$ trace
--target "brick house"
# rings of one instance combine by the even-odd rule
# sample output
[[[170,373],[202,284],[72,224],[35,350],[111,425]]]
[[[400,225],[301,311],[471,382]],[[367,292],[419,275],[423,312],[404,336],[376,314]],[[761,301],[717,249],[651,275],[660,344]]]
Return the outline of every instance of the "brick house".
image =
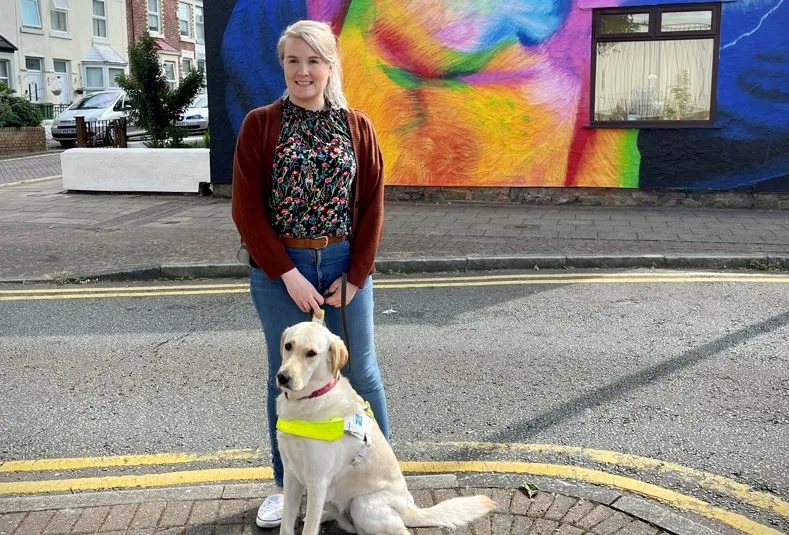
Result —
[[[205,73],[205,39],[203,5],[203,0],[126,0],[128,37],[130,44],[146,32],[155,39],[159,55],[168,80],[173,85],[192,69],[202,69]]]

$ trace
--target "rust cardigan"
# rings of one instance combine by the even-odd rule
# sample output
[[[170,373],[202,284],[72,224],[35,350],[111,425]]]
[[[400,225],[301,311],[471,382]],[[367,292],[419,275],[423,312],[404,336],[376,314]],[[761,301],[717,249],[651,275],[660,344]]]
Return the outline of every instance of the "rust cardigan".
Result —
[[[281,100],[249,112],[243,122],[236,144],[233,171],[232,200],[232,216],[241,238],[254,262],[273,280],[295,267],[268,219],[266,210],[272,190],[272,171],[275,149],[281,130]],[[369,118],[359,110],[349,110],[347,116],[357,167],[354,190],[352,233],[350,237],[351,251],[348,281],[358,287],[363,286],[367,276],[375,271],[374,260],[382,232],[384,197],[383,162],[375,131]]]

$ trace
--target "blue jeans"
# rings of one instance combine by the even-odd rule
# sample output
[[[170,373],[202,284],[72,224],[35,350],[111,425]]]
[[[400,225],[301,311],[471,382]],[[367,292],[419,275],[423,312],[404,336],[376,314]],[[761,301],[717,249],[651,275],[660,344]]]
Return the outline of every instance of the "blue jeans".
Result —
[[[350,360],[341,371],[361,397],[369,402],[384,436],[389,439],[388,412],[374,345],[373,300],[373,287],[372,278],[368,277],[363,287],[359,289],[346,309],[349,341],[345,339],[340,308],[324,306],[326,326],[334,333],[342,337],[350,349]],[[302,312],[290,297],[281,278],[271,281],[261,269],[252,269],[250,285],[252,299],[263,328],[268,354],[267,411],[275,484],[283,486],[283,468],[276,437],[276,397],[280,394],[276,382],[276,374],[281,364],[279,341],[282,333],[287,327],[311,319],[311,314]],[[302,275],[322,294],[327,290],[331,283],[349,270],[350,246],[346,240],[320,249],[287,248],[288,254]]]

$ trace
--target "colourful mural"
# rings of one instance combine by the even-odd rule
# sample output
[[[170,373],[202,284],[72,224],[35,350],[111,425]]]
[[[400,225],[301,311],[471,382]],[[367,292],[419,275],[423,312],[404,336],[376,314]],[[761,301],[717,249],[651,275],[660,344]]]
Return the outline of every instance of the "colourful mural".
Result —
[[[392,0],[218,0],[207,7],[209,20],[222,21],[214,42],[209,38],[209,86],[212,108],[212,131],[212,142],[230,150],[245,112],[281,96],[284,84],[274,47],[283,26],[302,17],[330,21],[340,38],[346,92],[350,105],[368,112],[377,128],[385,159],[387,184],[438,186],[528,186],[646,188],[772,189],[789,192],[789,33],[782,29],[789,21],[784,0],[744,0],[724,4],[718,86],[718,116],[715,129],[624,129],[590,128],[591,9],[625,4],[591,0]],[[212,151],[212,178],[221,182],[229,173],[229,153]],[[632,6],[667,2],[633,1]]]

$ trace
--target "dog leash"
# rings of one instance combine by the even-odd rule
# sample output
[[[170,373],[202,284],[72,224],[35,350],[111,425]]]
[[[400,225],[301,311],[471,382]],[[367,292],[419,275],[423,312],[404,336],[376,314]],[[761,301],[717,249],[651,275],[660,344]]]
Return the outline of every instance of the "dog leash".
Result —
[[[346,310],[347,306],[347,273],[343,272],[341,282],[341,314],[344,334],[345,336],[346,347],[349,356],[348,361],[349,371],[351,364],[351,358],[350,360],[351,351],[349,339]]]
[[[350,357],[351,351],[349,339],[349,335],[347,317],[347,273],[343,272],[341,276],[341,317],[346,348],[349,356],[348,363],[349,371],[351,367],[351,362]],[[313,312],[313,321],[324,322],[324,312],[321,308],[319,313]]]

